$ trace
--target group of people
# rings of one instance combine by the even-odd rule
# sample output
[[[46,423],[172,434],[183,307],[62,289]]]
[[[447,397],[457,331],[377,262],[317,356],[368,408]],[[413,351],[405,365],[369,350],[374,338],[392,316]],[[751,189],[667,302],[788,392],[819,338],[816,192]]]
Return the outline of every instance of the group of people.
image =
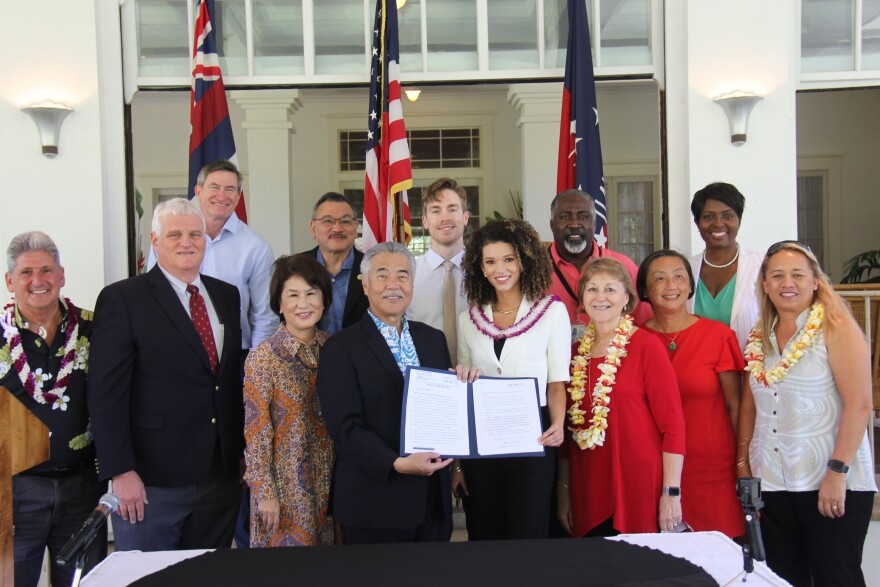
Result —
[[[14,296],[1,317],[0,382],[51,429],[51,460],[13,477],[16,584],[36,585],[45,547],[54,555],[95,504],[109,481],[121,504],[113,523],[117,550],[170,550],[243,546],[293,546],[449,540],[453,494],[464,498],[469,540],[543,538],[554,534],[554,522],[573,537],[656,531],[716,530],[736,538],[744,533],[735,479],[752,475],[763,478],[762,525],[770,567],[795,585],[864,584],[859,565],[876,488],[866,432],[871,406],[870,354],[862,333],[807,246],[793,240],[775,244],[763,257],[740,247],[736,238],[746,201],[732,184],[713,183],[695,194],[691,213],[707,248],[691,260],[670,249],[653,252],[640,265],[596,243],[594,201],[580,189],[559,193],[550,204],[553,241],[548,248],[528,222],[511,219],[488,222],[464,239],[469,217],[465,190],[449,177],[423,189],[423,223],[431,238],[429,250],[417,259],[400,243],[381,243],[362,253],[354,247],[359,220],[344,195],[327,192],[314,205],[310,226],[316,248],[274,259],[269,244],[235,216],[242,176],[230,162],[218,161],[203,168],[193,202],[177,198],[156,206],[152,223],[150,271],[103,288],[93,316],[59,295],[65,279],[57,247],[43,232],[23,233],[8,246],[6,284]],[[402,455],[399,446],[404,377],[410,365],[453,370],[462,382],[485,376],[536,378],[541,409],[543,456],[453,460],[431,451]],[[52,565],[53,585],[69,582],[72,570]],[[104,555],[106,535],[93,544],[92,566]]]

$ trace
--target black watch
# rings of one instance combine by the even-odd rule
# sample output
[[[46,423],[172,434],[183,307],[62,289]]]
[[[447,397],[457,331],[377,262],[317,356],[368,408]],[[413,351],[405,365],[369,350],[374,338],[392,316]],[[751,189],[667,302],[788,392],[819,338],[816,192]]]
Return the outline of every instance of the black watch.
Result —
[[[836,459],[832,459],[828,461],[827,466],[830,470],[837,473],[846,474],[849,470],[850,467],[841,461]]]
[[[665,495],[675,497],[680,497],[680,487],[663,487],[661,492]]]

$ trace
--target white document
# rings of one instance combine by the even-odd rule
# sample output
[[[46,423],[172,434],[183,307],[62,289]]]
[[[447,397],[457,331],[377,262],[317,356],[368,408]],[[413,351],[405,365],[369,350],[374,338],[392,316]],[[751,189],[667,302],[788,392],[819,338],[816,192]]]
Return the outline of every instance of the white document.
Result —
[[[406,403],[403,451],[407,453],[432,451],[445,455],[469,455],[469,445],[468,420],[468,395],[467,384],[459,381],[454,373],[412,368],[409,372]]]
[[[472,384],[477,446],[477,451],[480,456],[529,453],[543,453],[543,447],[538,441],[542,431],[535,378],[519,378],[515,379],[489,378],[479,379]]]

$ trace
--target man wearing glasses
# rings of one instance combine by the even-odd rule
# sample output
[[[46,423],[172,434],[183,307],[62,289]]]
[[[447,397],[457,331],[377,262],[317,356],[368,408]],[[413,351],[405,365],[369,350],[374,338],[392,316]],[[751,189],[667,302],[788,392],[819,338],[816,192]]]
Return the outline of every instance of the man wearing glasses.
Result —
[[[318,325],[320,329],[331,335],[361,320],[370,304],[363,291],[359,269],[363,254],[353,247],[357,235],[358,223],[352,204],[344,195],[330,191],[319,198],[314,206],[310,227],[312,235],[318,246],[306,253],[316,256],[317,260],[326,268],[331,278],[333,289],[332,305],[325,313]]]

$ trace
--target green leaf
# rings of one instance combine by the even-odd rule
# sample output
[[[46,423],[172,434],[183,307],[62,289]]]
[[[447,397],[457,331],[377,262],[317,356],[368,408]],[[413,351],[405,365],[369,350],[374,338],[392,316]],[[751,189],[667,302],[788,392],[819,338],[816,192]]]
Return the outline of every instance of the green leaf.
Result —
[[[135,199],[135,204],[138,220],[142,218],[144,214],[144,210],[142,205],[143,197],[141,193],[136,188]]]

